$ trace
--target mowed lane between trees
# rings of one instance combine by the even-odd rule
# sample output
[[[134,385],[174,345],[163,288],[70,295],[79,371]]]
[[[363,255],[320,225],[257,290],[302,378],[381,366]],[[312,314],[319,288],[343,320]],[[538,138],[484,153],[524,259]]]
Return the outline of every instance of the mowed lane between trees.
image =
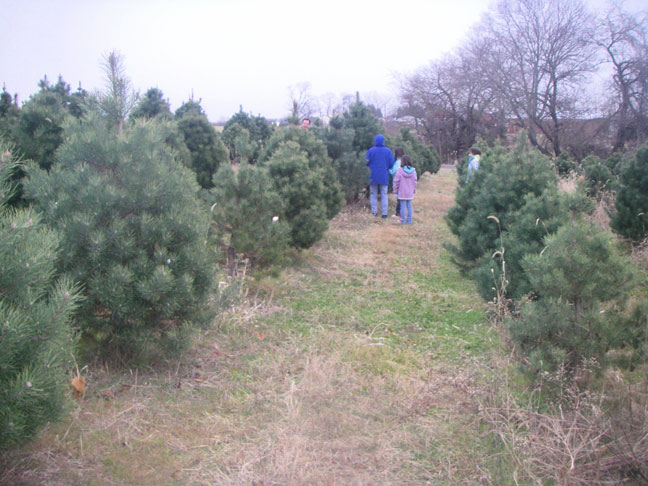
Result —
[[[452,238],[442,218],[452,203],[457,173],[443,168],[439,174],[422,176],[414,203],[414,225],[398,225],[391,205],[389,219],[374,218],[365,207],[346,208],[333,221],[322,242],[295,257],[293,265],[276,277],[249,281],[241,304],[220,318],[216,328],[199,336],[194,347],[180,359],[155,370],[116,374],[106,369],[88,371],[88,391],[66,422],[50,427],[36,443],[16,455],[1,480],[10,484],[275,485],[474,484],[486,476],[492,459],[488,438],[480,430],[477,411],[483,380],[500,353],[499,338],[486,319],[485,306],[476,294],[473,282],[462,277],[441,245]]]

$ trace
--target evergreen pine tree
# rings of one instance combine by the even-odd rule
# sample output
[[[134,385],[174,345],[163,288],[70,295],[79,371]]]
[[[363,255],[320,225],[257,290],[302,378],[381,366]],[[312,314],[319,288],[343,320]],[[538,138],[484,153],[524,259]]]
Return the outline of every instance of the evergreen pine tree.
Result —
[[[71,326],[71,317],[78,301],[77,290],[65,279],[55,281],[54,276],[54,262],[57,254],[58,238],[55,232],[41,224],[40,216],[32,210],[10,210],[4,205],[11,194],[9,179],[14,170],[15,160],[4,143],[0,143],[0,450],[17,445],[31,438],[47,423],[58,418],[64,409],[68,387],[67,375],[75,343],[75,335]]]
[[[218,168],[221,164],[227,161],[227,156],[225,148],[220,139],[220,137],[205,115],[197,115],[189,111],[177,120],[178,127],[180,132],[184,137],[184,141],[191,154],[191,169],[195,172],[198,183],[204,188],[209,189],[213,184],[212,179]]]
[[[353,144],[355,135],[355,131],[351,128],[344,128],[344,118],[338,116],[331,119],[327,128],[317,130],[316,132],[319,138],[325,143],[328,154],[334,161],[340,159],[343,155],[354,152],[354,148]]]
[[[256,143],[252,141],[250,131],[238,123],[232,123],[223,132],[223,141],[229,151],[229,155],[231,163],[254,163],[258,154],[259,149]]]
[[[3,87],[3,91],[0,94],[0,136],[6,141],[12,141],[13,132],[18,121],[20,113],[20,109],[16,105],[13,97]]]
[[[309,248],[320,239],[328,227],[328,220],[326,204],[327,189],[326,184],[330,179],[324,177],[324,168],[310,165],[307,153],[294,141],[286,141],[277,146],[272,156],[264,165],[268,170],[273,181],[275,188],[284,202],[285,211],[284,215],[290,227],[291,245],[297,248]]]
[[[590,155],[584,159],[581,163],[583,173],[588,196],[599,199],[606,193],[614,192],[618,191],[619,183],[618,179],[607,163],[595,155]]]
[[[274,188],[272,180],[266,168],[244,164],[235,172],[230,164],[224,164],[218,171],[214,179],[214,187],[210,192],[210,199],[213,225],[215,236],[223,254],[227,256],[228,266],[232,264],[236,257],[241,254],[250,260],[253,265],[267,266],[279,261],[288,247],[289,239],[289,227],[283,216],[284,212],[283,200]]]
[[[63,141],[63,127],[65,119],[69,114],[65,106],[69,91],[62,95],[60,90],[51,90],[43,88],[39,92],[32,96],[22,107],[19,118],[14,131],[14,139],[24,158],[32,160],[40,165],[44,169],[49,169],[54,161],[54,153]],[[48,86],[42,82],[40,86]]]
[[[359,100],[359,95],[356,95],[356,102],[349,106],[348,110],[343,113],[344,123],[344,127],[350,129],[354,130],[354,134],[353,149],[357,152],[364,153],[373,146],[374,139],[376,135],[383,132],[382,124],[369,107]]]
[[[554,371],[562,368],[571,371],[586,359],[595,359],[604,367],[608,351],[628,347],[639,353],[647,339],[646,312],[626,312],[630,291],[636,284],[629,262],[616,250],[611,238],[611,234],[598,229],[590,223],[581,222],[564,226],[545,240],[546,247],[542,253],[528,256],[523,264],[535,298],[522,304],[519,317],[509,320],[507,324],[512,340],[527,359],[523,368],[533,376],[542,371]]]
[[[370,171],[366,165],[365,155],[352,151],[344,153],[341,157],[333,160],[333,165],[342,189],[344,199],[348,204],[358,200],[360,196],[367,186]]]
[[[60,232],[64,251],[59,257],[58,268],[63,274],[82,284],[85,298],[79,318],[85,336],[103,347],[125,354],[146,356],[163,345],[172,349],[182,345],[192,326],[203,321],[206,300],[211,289],[212,271],[206,244],[209,221],[207,210],[197,199],[198,188],[193,173],[179,164],[165,141],[166,132],[155,122],[140,122],[125,127],[120,136],[113,127],[91,115],[87,120],[70,122],[66,141],[57,152],[57,165],[48,173],[33,169],[25,185],[26,193],[49,225]]]
[[[424,146],[415,134],[407,127],[403,127],[395,138],[389,141],[391,148],[400,147],[404,148],[406,154],[411,157],[416,168],[418,174],[422,174],[426,172],[437,173],[441,166],[440,158],[433,146]]]
[[[313,129],[319,138],[325,143],[328,153],[332,160],[332,165],[337,175],[345,201],[349,203],[357,200],[362,191],[366,188],[369,175],[369,171],[365,163],[364,154],[356,151],[353,145],[355,134],[353,129],[344,127],[344,119],[340,117],[334,117],[330,122],[328,127],[319,129]]]
[[[325,145],[310,131],[295,127],[290,127],[285,129],[275,131],[273,135],[268,141],[265,152],[261,158],[262,164],[274,157],[276,152],[287,142],[293,142],[297,144],[297,150],[306,156],[306,167],[319,177],[323,186],[323,190],[316,193],[322,198],[326,212],[326,216],[329,220],[336,216],[342,207],[344,201],[338,177],[333,167]]]
[[[151,119],[157,117],[168,119],[172,118],[172,115],[168,101],[164,99],[164,94],[159,88],[150,88],[138,102],[130,114],[130,118],[142,118]]]
[[[477,260],[500,249],[500,233],[508,230],[515,220],[517,211],[525,204],[527,195],[540,196],[547,188],[556,186],[557,179],[550,162],[548,158],[531,149],[525,139],[521,138],[517,146],[508,154],[502,147],[498,147],[483,154],[480,167],[467,184],[459,173],[459,185],[456,192],[455,204],[449,211],[445,218],[451,230],[458,238],[458,246],[447,245],[448,250],[453,254],[456,263],[465,270],[474,270]],[[499,228],[488,216],[495,216],[500,222]]]
[[[620,185],[615,205],[616,211],[612,218],[611,226],[617,233],[634,241],[639,242],[648,236],[648,144],[644,144],[637,150],[634,158],[622,169]]]
[[[585,212],[590,212],[594,208],[591,200],[579,192],[572,194],[564,194],[553,185],[546,188],[542,194],[538,195],[531,193],[524,195],[522,206],[510,215],[508,229],[500,235],[498,251],[485,253],[476,263],[475,276],[481,296],[488,301],[493,300],[501,289],[502,278],[506,278],[506,297],[513,299],[522,298],[531,291],[531,285],[523,267],[523,261],[526,256],[540,253],[544,247],[544,239]],[[496,227],[497,222],[491,218],[489,222]]]
[[[225,123],[222,134],[224,142],[230,152],[230,160],[235,161],[242,157],[247,161],[251,163],[256,163],[263,152],[266,144],[273,133],[273,127],[263,116],[253,116],[242,111],[242,108]],[[246,142],[240,138],[247,138]]]

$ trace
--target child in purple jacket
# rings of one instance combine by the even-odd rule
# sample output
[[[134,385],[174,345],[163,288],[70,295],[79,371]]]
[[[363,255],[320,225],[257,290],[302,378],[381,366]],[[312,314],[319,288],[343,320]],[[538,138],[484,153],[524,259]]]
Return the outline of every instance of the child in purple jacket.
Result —
[[[412,165],[412,160],[408,155],[403,155],[401,162],[401,166],[394,177],[393,186],[393,192],[401,202],[400,207],[400,224],[412,224],[412,201],[416,192],[417,178],[416,170]]]

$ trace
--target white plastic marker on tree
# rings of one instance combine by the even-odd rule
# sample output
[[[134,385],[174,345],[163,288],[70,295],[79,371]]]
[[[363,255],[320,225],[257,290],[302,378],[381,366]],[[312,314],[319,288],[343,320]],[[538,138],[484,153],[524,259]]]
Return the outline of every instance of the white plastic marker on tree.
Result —
[[[272,222],[277,222],[279,219],[279,217],[277,216],[275,216],[272,218]]]

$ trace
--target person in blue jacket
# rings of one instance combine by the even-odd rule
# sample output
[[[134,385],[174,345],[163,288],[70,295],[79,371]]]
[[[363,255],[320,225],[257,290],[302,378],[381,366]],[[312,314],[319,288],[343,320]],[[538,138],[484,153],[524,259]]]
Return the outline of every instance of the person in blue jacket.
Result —
[[[370,201],[371,211],[376,217],[378,213],[377,200],[378,191],[380,192],[381,208],[381,212],[382,218],[387,218],[388,204],[388,196],[387,196],[389,181],[389,170],[393,167],[394,161],[392,151],[384,145],[384,136],[378,133],[374,140],[374,146],[369,149],[366,154],[366,164],[370,170],[369,182],[370,186]]]

